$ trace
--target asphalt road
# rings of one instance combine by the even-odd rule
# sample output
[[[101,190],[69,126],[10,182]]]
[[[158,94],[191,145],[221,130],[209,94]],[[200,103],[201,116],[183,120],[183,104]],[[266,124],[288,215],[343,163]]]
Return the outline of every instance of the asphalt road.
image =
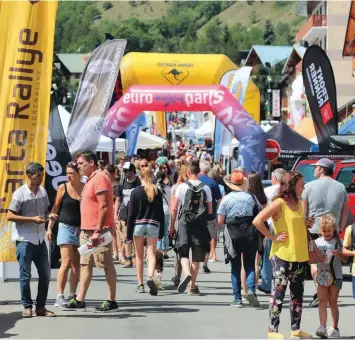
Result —
[[[228,306],[233,299],[231,290],[229,266],[220,261],[210,264],[211,274],[200,273],[198,283],[203,296],[190,296],[178,293],[169,287],[171,283],[173,259],[165,261],[163,283],[167,288],[156,297],[135,293],[136,283],[135,269],[123,269],[117,264],[118,280],[117,299],[120,309],[117,313],[107,314],[94,314],[92,309],[106,297],[106,286],[103,271],[96,270],[87,298],[88,309],[86,312],[62,311],[53,307],[55,296],[55,279],[57,270],[53,270],[48,303],[48,308],[57,312],[57,318],[43,318],[21,319],[22,308],[19,302],[19,282],[0,283],[0,301],[8,304],[0,306],[0,338],[122,338],[139,339],[144,338],[167,339],[190,338],[212,338],[216,339],[237,338],[261,339],[267,337],[268,315],[268,297],[262,294],[258,295],[262,305],[261,309],[254,309],[248,306],[238,309]],[[355,339],[354,317],[355,305],[351,292],[351,282],[345,282],[339,299],[340,315],[340,330],[343,339]],[[314,335],[318,325],[318,309],[308,306],[314,292],[314,285],[309,280],[306,284],[302,324],[302,329]],[[280,331],[289,337],[290,325],[287,300],[282,314]],[[32,282],[33,297],[35,297],[37,282]],[[222,261],[222,253],[220,248],[219,257]]]

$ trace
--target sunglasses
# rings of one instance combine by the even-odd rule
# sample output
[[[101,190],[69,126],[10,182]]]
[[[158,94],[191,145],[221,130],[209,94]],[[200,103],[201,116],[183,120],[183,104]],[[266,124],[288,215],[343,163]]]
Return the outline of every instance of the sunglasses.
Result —
[[[70,166],[77,167],[77,163],[73,161],[71,161],[66,165]]]
[[[148,167],[148,165],[140,165],[141,169],[142,168]]]

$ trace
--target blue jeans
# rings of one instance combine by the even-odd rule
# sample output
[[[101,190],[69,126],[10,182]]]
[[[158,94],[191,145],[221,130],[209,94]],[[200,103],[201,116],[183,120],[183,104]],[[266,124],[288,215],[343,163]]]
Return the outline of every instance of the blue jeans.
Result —
[[[157,242],[157,249],[161,250],[162,251],[168,251],[169,249],[169,236],[168,232],[170,219],[170,215],[168,214],[169,215],[164,215],[164,235],[162,239]]]
[[[48,259],[48,252],[46,244],[44,241],[38,245],[34,245],[31,243],[18,241],[16,244],[16,254],[19,265],[21,298],[21,302],[24,308],[32,308],[33,302],[31,296],[30,284],[31,274],[31,263],[34,262],[38,272],[38,291],[36,301],[36,309],[40,309],[45,307],[46,303],[50,278],[50,267]]]
[[[270,239],[267,239],[265,244],[263,258],[263,262],[261,272],[261,277],[262,281],[261,284],[261,288],[264,290],[271,291],[272,287],[272,264],[269,258],[272,242]]]
[[[243,255],[244,268],[246,272],[246,281],[249,293],[255,293],[255,265],[256,251],[252,246],[253,250],[252,251],[244,252]],[[231,265],[231,275],[232,287],[235,300],[241,300],[242,296],[241,295],[241,255],[240,253],[230,261]]]

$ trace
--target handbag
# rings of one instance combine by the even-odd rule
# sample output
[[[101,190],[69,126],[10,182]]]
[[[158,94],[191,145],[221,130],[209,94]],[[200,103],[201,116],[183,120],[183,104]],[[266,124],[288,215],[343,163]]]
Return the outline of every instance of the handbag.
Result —
[[[321,254],[315,242],[312,238],[308,229],[307,228],[308,247],[309,258],[308,263],[311,264],[315,264],[319,263],[324,262],[325,257]]]
[[[323,268],[318,268],[315,280],[318,285],[322,287],[328,287],[332,285],[334,280],[335,275],[334,272],[334,268],[333,268],[335,260],[335,256],[333,255],[329,264],[329,265],[325,263]],[[335,247],[335,251],[337,248],[338,242],[336,242]],[[322,266],[322,264],[319,265]]]

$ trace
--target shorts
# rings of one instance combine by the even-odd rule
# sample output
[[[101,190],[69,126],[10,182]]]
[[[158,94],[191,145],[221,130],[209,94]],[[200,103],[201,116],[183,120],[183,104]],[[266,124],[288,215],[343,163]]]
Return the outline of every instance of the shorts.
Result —
[[[343,281],[344,280],[338,279],[337,279],[331,284],[340,290],[342,289]]]
[[[125,242],[127,238],[127,225],[125,221],[120,221],[119,232],[119,234],[121,241]]]
[[[217,237],[217,230],[216,221],[215,219],[207,222],[207,227],[211,237],[211,239],[215,239],[213,238]]]
[[[79,237],[81,231],[80,227],[76,227],[66,224],[59,222],[57,240],[57,245],[67,245],[80,246],[80,242]]]
[[[206,250],[202,247],[198,246],[193,246],[195,247],[191,247],[192,253],[192,262],[204,262],[207,254]],[[178,254],[180,258],[189,258],[189,254],[190,246],[186,245],[179,247],[178,250]]]
[[[133,235],[135,236],[139,236],[147,238],[158,238],[159,234],[159,229],[158,227],[153,225],[149,225],[145,224],[146,225],[135,225],[134,227],[134,231]]]
[[[89,255],[80,257],[80,265],[89,265],[93,266],[95,264],[97,268],[107,268],[114,265],[112,255],[113,251],[112,246],[112,242]],[[93,235],[94,231],[92,230],[82,230],[80,234],[80,244],[82,245],[90,241],[90,237]],[[107,230],[106,233],[111,231]]]

